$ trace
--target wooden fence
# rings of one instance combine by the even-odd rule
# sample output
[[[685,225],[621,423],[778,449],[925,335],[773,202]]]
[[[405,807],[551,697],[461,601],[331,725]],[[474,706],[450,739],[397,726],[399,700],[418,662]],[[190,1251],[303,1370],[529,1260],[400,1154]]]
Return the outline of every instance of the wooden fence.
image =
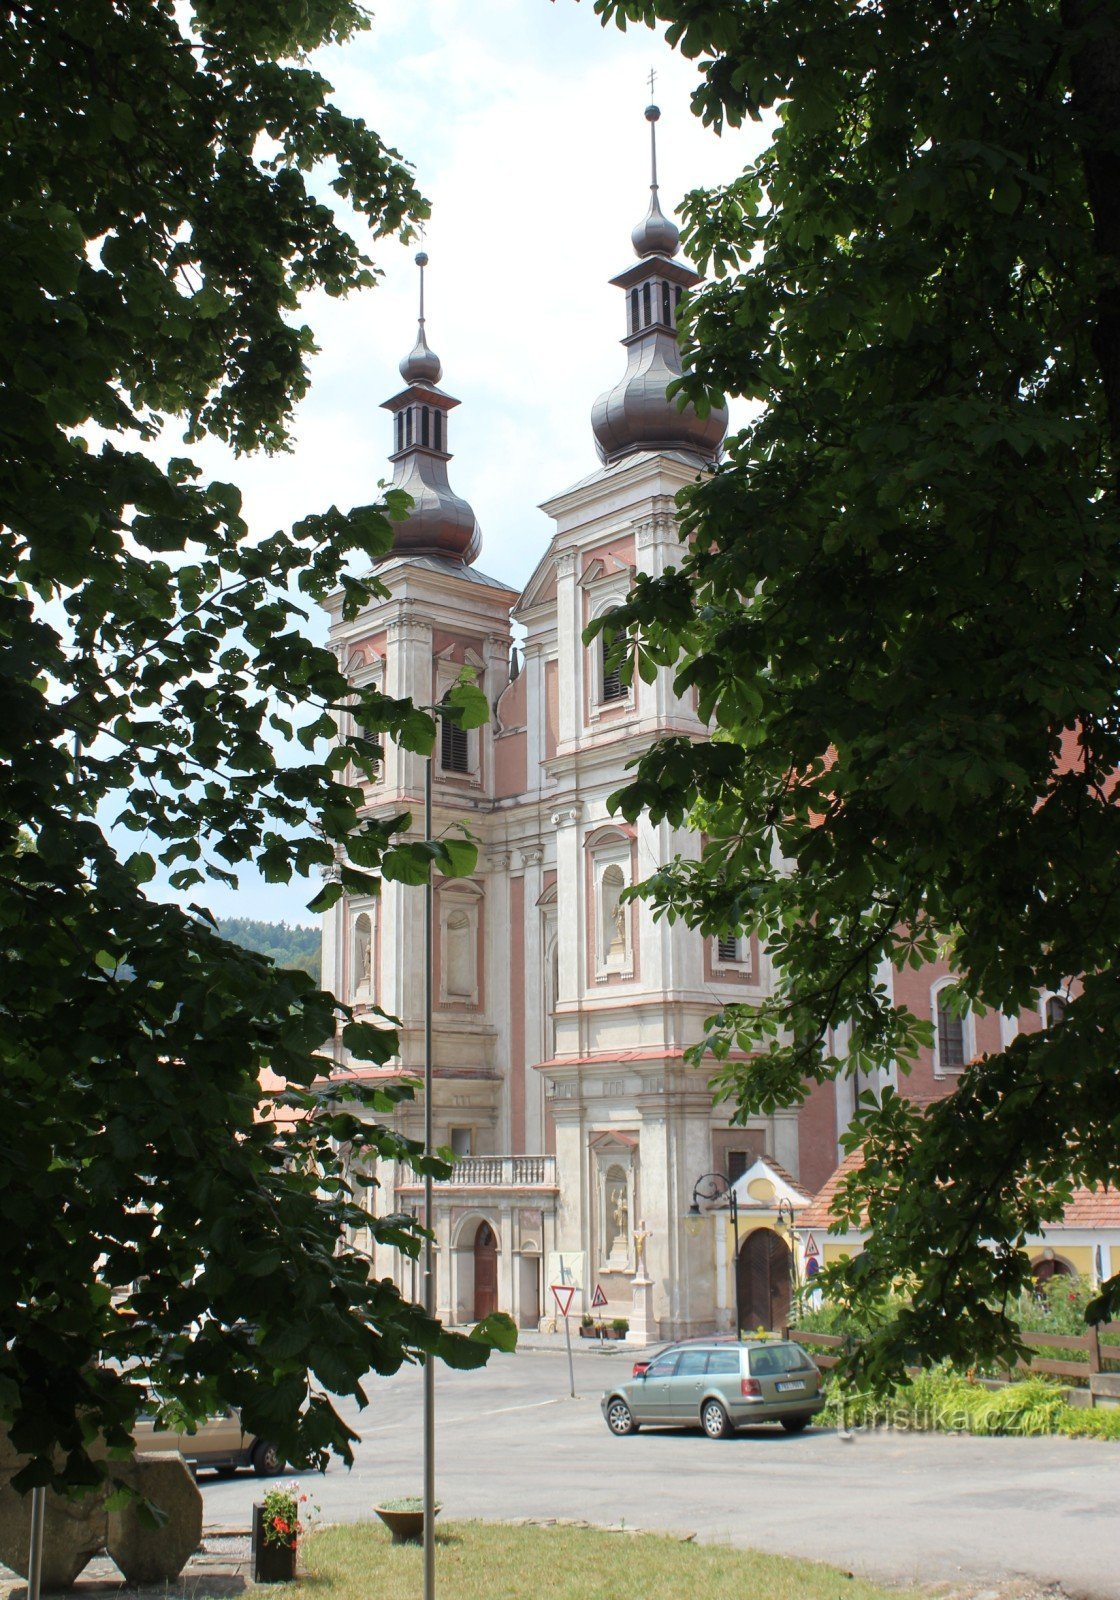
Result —
[[[1094,1398],[1120,1398],[1120,1370],[1108,1370],[1107,1363],[1113,1363],[1120,1369],[1120,1343],[1106,1342],[1120,1335],[1120,1321],[1091,1327],[1082,1336],[1030,1332],[1022,1334],[1022,1342],[1033,1350],[1029,1361],[1019,1360],[1016,1371],[1020,1373],[1041,1374],[1063,1378],[1070,1385],[1089,1389]],[[791,1338],[812,1351],[817,1365],[826,1370],[838,1365],[840,1357],[828,1352],[845,1348],[849,1342],[846,1336],[825,1334],[791,1327],[783,1330],[784,1336]],[[1054,1356],[1032,1353],[1049,1350],[1061,1353]],[[1080,1359],[1068,1359],[1076,1353],[1083,1353]]]

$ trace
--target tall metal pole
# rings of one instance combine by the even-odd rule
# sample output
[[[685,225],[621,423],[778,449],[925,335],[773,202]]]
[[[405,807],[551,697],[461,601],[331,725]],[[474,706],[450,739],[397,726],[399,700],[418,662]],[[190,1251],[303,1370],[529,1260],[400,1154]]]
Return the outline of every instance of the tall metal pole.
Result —
[[[435,1600],[435,1356],[429,1353],[425,1356],[423,1378],[423,1404],[424,1600]],[[433,893],[432,870],[430,862],[424,893],[424,1154],[429,1158],[433,1152],[433,1113],[432,1098],[433,1062],[432,1034],[433,1020]],[[435,1316],[433,1182],[430,1170],[424,1173],[424,1216],[427,1233],[423,1248],[423,1304],[428,1317]],[[424,836],[426,844],[432,841],[432,758],[429,754],[425,764],[424,799]]]
[[[46,1490],[43,1486],[31,1489],[30,1502],[30,1531],[27,1592],[28,1600],[39,1600],[40,1593],[46,1496]]]
[[[729,1204],[733,1226],[734,1248],[734,1292],[736,1319],[736,1338],[740,1338],[742,1333],[742,1313],[741,1309],[738,1210],[738,1200],[733,1185],[729,1189]]]

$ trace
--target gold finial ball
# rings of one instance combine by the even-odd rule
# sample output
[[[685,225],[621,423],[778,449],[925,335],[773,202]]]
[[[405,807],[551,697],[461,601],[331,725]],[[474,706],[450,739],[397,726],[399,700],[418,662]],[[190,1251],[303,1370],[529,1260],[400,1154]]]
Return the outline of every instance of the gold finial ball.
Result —
[[[428,264],[429,258],[426,252],[420,250],[415,257],[415,262],[419,267],[424,267]]]
[[[646,119],[652,123],[658,121],[661,115],[659,107],[655,104],[650,104],[646,109],[644,114]]]

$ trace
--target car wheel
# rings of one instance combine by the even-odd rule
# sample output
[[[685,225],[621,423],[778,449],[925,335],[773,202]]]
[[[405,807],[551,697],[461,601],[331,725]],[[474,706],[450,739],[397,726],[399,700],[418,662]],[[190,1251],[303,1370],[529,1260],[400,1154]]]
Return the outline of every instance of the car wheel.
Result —
[[[275,1446],[269,1442],[261,1440],[254,1446],[251,1457],[253,1469],[258,1476],[266,1477],[277,1475],[284,1470],[285,1462]]]
[[[703,1430],[708,1437],[714,1439],[722,1439],[730,1436],[733,1431],[733,1426],[725,1407],[717,1400],[712,1399],[704,1403],[701,1412],[701,1423]]]
[[[620,1398],[616,1397],[608,1405],[606,1412],[607,1425],[612,1433],[620,1437],[632,1435],[639,1430],[628,1404]]]
[[[781,1426],[787,1433],[796,1434],[803,1432],[809,1425],[811,1418],[805,1414],[781,1419]]]

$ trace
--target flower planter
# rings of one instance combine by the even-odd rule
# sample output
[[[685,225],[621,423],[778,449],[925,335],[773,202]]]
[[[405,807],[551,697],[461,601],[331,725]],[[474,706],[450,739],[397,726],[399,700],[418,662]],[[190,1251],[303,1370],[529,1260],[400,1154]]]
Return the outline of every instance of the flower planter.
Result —
[[[374,1512],[388,1528],[391,1534],[392,1544],[422,1543],[424,1531],[424,1511],[422,1505],[414,1506],[374,1505]],[[434,1509],[434,1514],[438,1516],[441,1507],[437,1504]]]
[[[265,1539],[264,1505],[256,1502],[253,1507],[252,1542],[253,1577],[255,1582],[264,1583],[291,1582],[296,1578],[297,1550],[295,1545],[284,1542],[272,1544]]]

